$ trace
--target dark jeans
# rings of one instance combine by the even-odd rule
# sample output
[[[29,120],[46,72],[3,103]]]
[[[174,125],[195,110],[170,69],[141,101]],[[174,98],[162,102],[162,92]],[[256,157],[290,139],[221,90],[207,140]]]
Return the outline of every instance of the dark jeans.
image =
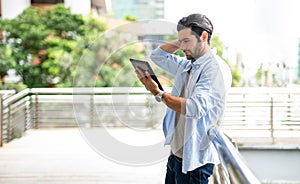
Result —
[[[165,184],[208,184],[208,178],[212,175],[214,166],[214,164],[207,164],[196,169],[192,171],[187,172],[186,174],[182,173],[182,160],[174,155],[172,154],[168,157],[167,170],[165,181]]]

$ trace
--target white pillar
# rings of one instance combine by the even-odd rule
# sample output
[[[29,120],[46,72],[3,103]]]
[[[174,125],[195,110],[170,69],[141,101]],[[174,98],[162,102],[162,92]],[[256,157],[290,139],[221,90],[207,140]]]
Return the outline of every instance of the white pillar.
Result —
[[[1,0],[2,16],[3,20],[5,18],[9,19],[13,19],[14,18],[18,15],[22,13],[23,11],[24,10],[30,6],[31,4],[30,0]]]
[[[91,0],[64,0],[64,2],[65,6],[70,8],[72,13],[77,14],[86,15],[90,13],[91,11]]]

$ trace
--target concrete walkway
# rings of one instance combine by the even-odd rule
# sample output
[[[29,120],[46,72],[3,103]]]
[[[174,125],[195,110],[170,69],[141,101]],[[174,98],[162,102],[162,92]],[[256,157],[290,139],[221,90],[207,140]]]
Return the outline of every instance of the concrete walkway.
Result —
[[[31,130],[27,132],[25,136],[21,138],[4,145],[0,150],[0,183],[3,184],[50,184],[96,184],[121,184],[125,183],[136,184],[157,184],[164,183],[165,169],[165,161],[154,165],[138,167],[120,165],[105,159],[95,152],[85,141],[81,135],[79,129],[50,129],[45,130]]]

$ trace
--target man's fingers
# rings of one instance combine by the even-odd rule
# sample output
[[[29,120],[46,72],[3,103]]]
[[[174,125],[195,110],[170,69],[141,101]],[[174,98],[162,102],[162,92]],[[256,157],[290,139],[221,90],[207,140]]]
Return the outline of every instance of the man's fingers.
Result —
[[[146,71],[145,73],[140,69],[138,67],[136,68],[136,72],[137,74],[139,79],[142,80],[140,79],[151,77],[149,73]],[[149,75],[146,74],[147,72],[148,74]]]
[[[151,77],[149,72],[147,70],[145,73],[147,78],[150,78]]]
[[[143,72],[138,68],[136,68],[136,72],[139,79],[141,79],[145,77],[145,73],[144,75]]]

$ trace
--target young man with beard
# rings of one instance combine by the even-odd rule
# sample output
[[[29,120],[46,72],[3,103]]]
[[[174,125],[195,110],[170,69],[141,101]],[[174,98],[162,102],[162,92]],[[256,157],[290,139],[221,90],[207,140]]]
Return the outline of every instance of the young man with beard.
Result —
[[[224,61],[217,60],[211,50],[210,45],[210,41],[213,31],[213,26],[211,22],[205,15],[199,14],[193,14],[182,18],[177,24],[178,39],[164,44],[159,47],[152,52],[151,57],[152,61],[160,67],[175,76],[174,86],[170,94],[160,90],[156,84],[151,78],[148,72],[144,73],[137,69],[136,72],[140,80],[149,91],[154,95],[157,100],[165,103],[168,107],[163,124],[163,128],[166,140],[165,144],[171,146],[171,153],[168,159],[165,184],[204,184],[208,183],[208,178],[212,175],[214,166],[218,161],[215,149],[211,143],[207,133],[209,129],[215,126],[220,122],[224,112],[227,92],[231,85],[232,76],[229,68]],[[173,54],[179,49],[183,50],[187,58],[179,57]]]

